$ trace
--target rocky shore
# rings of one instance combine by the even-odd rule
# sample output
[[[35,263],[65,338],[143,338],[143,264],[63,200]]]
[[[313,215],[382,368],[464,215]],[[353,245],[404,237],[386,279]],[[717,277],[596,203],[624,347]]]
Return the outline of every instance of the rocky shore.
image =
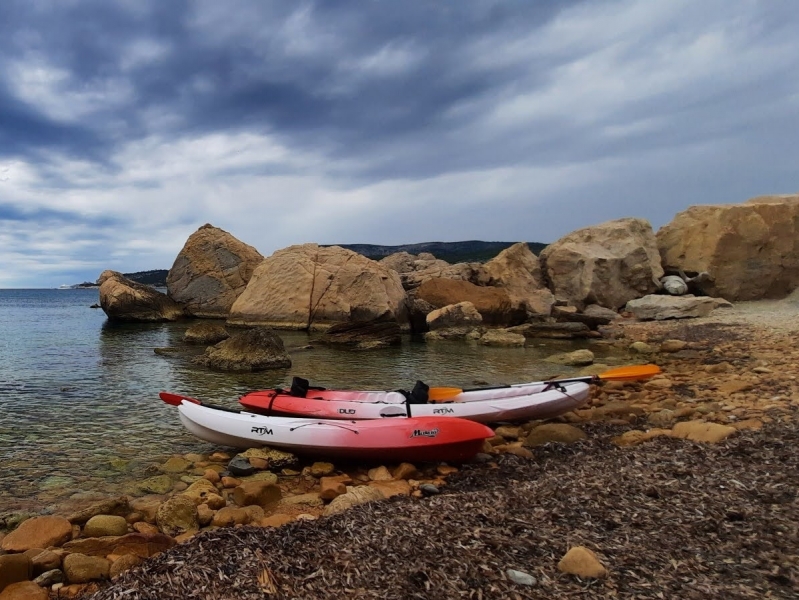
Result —
[[[798,463],[795,450],[799,391],[794,373],[799,352],[792,343],[799,329],[796,299],[743,303],[692,321],[640,322],[626,318],[604,330],[607,343],[630,349],[630,362],[655,362],[664,373],[646,382],[608,382],[595,390],[588,405],[552,421],[497,426],[496,435],[476,462],[461,466],[387,465],[370,469],[335,464],[281,464],[282,455],[252,453],[239,458],[242,476],[229,474],[232,456],[180,456],[160,466],[148,495],[95,505],[76,514],[34,517],[0,539],[0,599],[89,596],[97,598],[311,598],[346,595],[355,598],[513,597],[791,597],[799,580]]]

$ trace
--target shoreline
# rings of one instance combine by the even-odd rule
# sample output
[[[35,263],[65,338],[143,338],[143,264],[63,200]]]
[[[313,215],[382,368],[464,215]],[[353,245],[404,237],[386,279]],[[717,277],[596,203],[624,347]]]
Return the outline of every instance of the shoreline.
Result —
[[[201,585],[193,568],[201,563],[195,554],[211,540],[226,547],[224,552],[215,551],[203,569],[211,569],[224,553],[238,558],[227,582],[237,593],[250,588],[243,572],[252,573],[255,545],[277,551],[260,551],[259,565],[282,565],[276,572],[276,597],[311,597],[320,590],[305,585],[299,570],[280,548],[300,552],[291,540],[295,535],[309,543],[320,535],[332,548],[341,542],[325,537],[343,518],[348,541],[340,552],[357,552],[361,542],[350,533],[365,530],[379,515],[386,537],[395,529],[416,533],[416,539],[439,539],[440,544],[431,546],[431,555],[449,556],[453,549],[445,541],[455,535],[441,519],[440,501],[451,507],[444,512],[468,520],[486,512],[493,502],[506,503],[510,516],[498,518],[504,525],[485,523],[480,525],[501,541],[487,547],[508,545],[537,567],[527,570],[539,583],[530,589],[508,582],[500,566],[480,589],[488,597],[500,590],[512,597],[560,597],[585,588],[586,597],[616,591],[646,597],[646,591],[630,582],[646,573],[624,563],[646,551],[646,547],[615,546],[613,550],[601,543],[610,532],[597,528],[595,521],[607,521],[611,530],[627,528],[624,514],[618,513],[609,521],[597,512],[590,520],[551,538],[544,549],[548,562],[507,538],[507,518],[539,525],[516,513],[519,499],[512,488],[518,485],[532,497],[537,497],[542,476],[560,481],[546,501],[528,507],[535,515],[560,513],[549,502],[568,488],[579,492],[589,480],[599,482],[593,491],[609,489],[621,494],[640,477],[658,474],[638,500],[651,503],[647,492],[680,500],[682,508],[714,502],[717,514],[725,513],[725,495],[708,497],[703,485],[722,486],[721,479],[733,477],[749,491],[760,485],[746,483],[766,457],[778,454],[785,465],[781,472],[767,472],[768,477],[786,477],[794,491],[799,483],[797,460],[780,454],[780,448],[792,448],[797,436],[793,432],[799,406],[799,389],[791,369],[799,358],[790,341],[799,328],[799,315],[793,300],[762,301],[720,310],[702,319],[661,322],[627,322],[612,326],[609,335],[621,346],[638,340],[659,351],[663,341],[679,339],[684,343],[677,351],[631,355],[631,362],[657,362],[665,372],[648,382],[608,382],[598,388],[587,406],[552,421],[582,429],[589,436],[573,444],[523,448],[518,437],[493,442],[510,453],[494,455],[490,464],[468,464],[442,482],[443,495],[429,498],[400,497],[352,509],[343,516],[323,517],[313,521],[295,521],[279,528],[252,527],[214,529],[178,540],[182,543],[124,574],[95,597],[100,600],[124,590],[127,598],[186,597],[189,588],[168,590],[160,576],[183,578],[183,586]],[[779,597],[785,582],[797,583],[797,566],[791,557],[799,554],[795,508],[782,534],[784,545],[775,538],[769,542],[782,561],[773,582],[760,564],[749,576],[752,589],[738,590],[739,597],[761,597],[765,589]],[[581,540],[604,561],[611,575],[601,580],[584,580],[560,574],[556,564],[568,548]],[[379,598],[379,588],[367,586],[379,575],[349,566],[340,574],[315,575],[342,594],[351,589],[353,577],[367,587],[352,597]],[[724,436],[714,444],[675,438],[676,424],[687,421],[724,427]],[[455,564],[447,571],[423,569],[425,579],[458,598],[457,578],[477,577],[468,569],[459,576]],[[733,593],[719,571],[726,560],[721,555],[695,584],[714,593]],[[690,599],[692,587],[678,582],[680,568],[659,566],[647,576],[667,579],[673,592]],[[745,521],[763,508],[756,504],[743,510],[732,508],[731,523]],[[404,561],[414,561],[413,540],[398,534]],[[412,597],[435,597],[430,589],[406,589]],[[399,513],[412,512],[424,526],[402,520]],[[184,556],[193,556],[185,569],[169,567]],[[672,515],[672,522],[691,528],[693,521],[680,521],[685,515]],[[748,550],[745,544],[726,557],[731,561]],[[636,526],[645,537],[652,523],[640,522]],[[560,498],[562,510],[574,510],[565,498]],[[796,505],[796,492],[781,505]],[[220,587],[218,598],[251,596],[229,595]],[[704,464],[717,464],[717,471],[708,471]],[[379,577],[401,577],[405,570]],[[681,482],[691,480],[696,484],[684,489]],[[589,513],[590,497],[581,502]],[[317,560],[339,560],[327,554]],[[674,481],[680,493],[670,493]],[[660,512],[670,508],[656,503]],[[509,564],[507,569],[526,570]]]

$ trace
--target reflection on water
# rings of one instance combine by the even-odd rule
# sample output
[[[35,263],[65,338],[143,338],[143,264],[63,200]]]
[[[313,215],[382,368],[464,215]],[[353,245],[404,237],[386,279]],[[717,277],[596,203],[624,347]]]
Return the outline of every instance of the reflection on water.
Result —
[[[426,344],[405,338],[401,346],[381,351],[359,352],[321,347],[308,350],[309,336],[299,332],[279,332],[293,361],[291,369],[252,374],[220,374],[192,364],[191,358],[204,349],[183,344],[183,335],[190,322],[163,324],[109,324],[102,311],[87,308],[97,301],[97,290],[0,290],[0,459],[3,465],[3,485],[0,489],[0,511],[61,504],[71,497],[84,498],[90,492],[118,493],[128,481],[144,479],[146,467],[176,453],[212,451],[216,448],[191,436],[180,425],[176,410],[158,400],[158,391],[167,390],[236,407],[238,397],[251,390],[288,385],[293,375],[309,378],[313,384],[334,388],[410,389],[418,378],[431,385],[470,386],[528,381],[573,373],[573,369],[541,362],[548,354],[590,346],[587,342],[542,341],[527,348],[493,348],[453,342]],[[170,355],[156,355],[154,348],[172,348]],[[603,357],[601,362],[618,363],[613,357]],[[598,355],[602,347],[590,345]]]

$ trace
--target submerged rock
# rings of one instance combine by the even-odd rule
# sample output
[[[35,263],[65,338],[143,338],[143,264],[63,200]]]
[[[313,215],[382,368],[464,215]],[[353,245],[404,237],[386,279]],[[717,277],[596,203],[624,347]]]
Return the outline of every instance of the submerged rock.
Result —
[[[234,372],[252,372],[273,369],[290,368],[292,363],[290,358],[285,349],[282,339],[269,328],[257,327],[255,328],[234,331],[228,339],[206,349],[205,354],[195,358],[194,362],[215,370]]]

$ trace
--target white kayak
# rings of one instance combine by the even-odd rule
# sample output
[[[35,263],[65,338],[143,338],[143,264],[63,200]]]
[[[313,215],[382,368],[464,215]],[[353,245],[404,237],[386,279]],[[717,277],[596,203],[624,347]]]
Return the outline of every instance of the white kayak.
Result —
[[[249,393],[241,397],[239,401],[246,409],[264,414],[301,416],[331,419],[378,419],[382,417],[399,417],[445,416],[462,418],[485,423],[507,421],[551,418],[577,408],[588,400],[591,385],[584,382],[557,384],[549,382],[536,383],[465,391],[453,395],[444,402],[410,403],[401,392],[316,390],[310,389],[304,397],[295,395],[283,390],[266,390]]]
[[[187,430],[197,437],[215,444],[239,448],[269,446],[301,454],[368,460],[409,461],[461,461],[469,459],[482,449],[484,440],[494,435],[493,431],[484,425],[467,420],[438,417],[426,417],[357,421],[349,421],[269,416],[203,405],[199,400],[161,391],[160,396],[165,402],[177,406],[181,422]]]

